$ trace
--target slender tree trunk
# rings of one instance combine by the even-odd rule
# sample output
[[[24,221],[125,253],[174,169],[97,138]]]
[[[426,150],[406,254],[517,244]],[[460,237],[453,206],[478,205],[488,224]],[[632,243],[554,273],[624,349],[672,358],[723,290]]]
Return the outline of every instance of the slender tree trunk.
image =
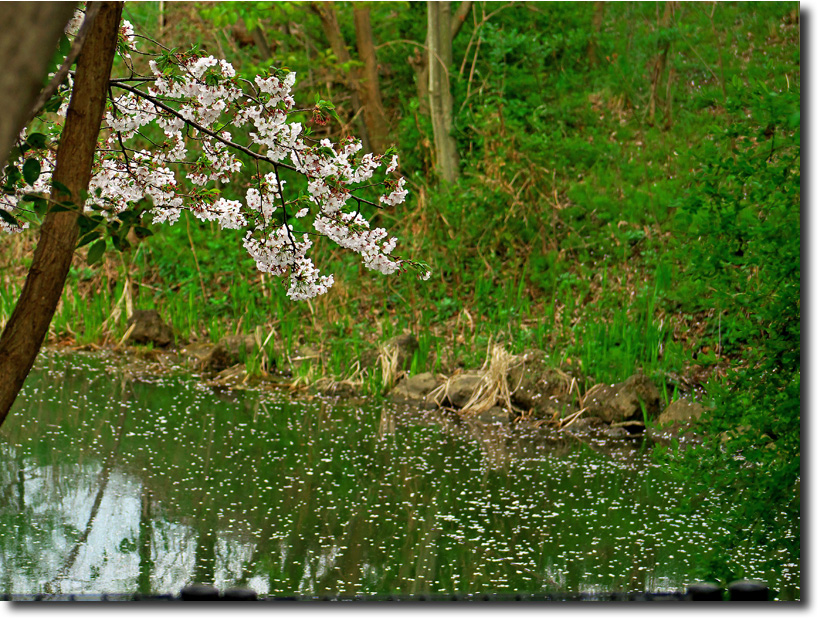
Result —
[[[77,242],[79,213],[75,211],[48,212],[41,227],[39,240],[29,272],[18,302],[0,337],[0,426],[5,419],[41,347],[61,295]],[[58,151],[53,180],[64,185],[72,195],[64,195],[55,189],[51,197],[56,201],[70,200],[79,205],[81,193],[88,188],[93,160],[105,104],[111,69],[116,47],[123,2],[104,2],[91,28],[78,59],[72,95]]]
[[[666,38],[661,44],[653,66],[651,88],[649,104],[649,123],[653,125],[655,123],[656,109],[658,105],[659,97],[660,81],[665,69],[671,44],[670,38]],[[660,29],[666,29],[670,26],[677,2],[673,1],[667,1],[659,24]]]
[[[419,110],[422,115],[429,116],[429,56],[428,52],[429,44],[429,36],[428,33],[424,43],[424,51],[417,53],[407,59],[415,71],[416,77],[417,94],[419,103]],[[460,3],[456,12],[451,21],[451,38],[453,42],[462,28],[472,8],[473,0],[467,0]]]
[[[259,53],[263,60],[267,60],[271,58],[273,53],[261,26],[257,25],[249,32]]]
[[[587,54],[589,66],[593,68],[598,64],[597,51],[599,35],[602,27],[606,5],[605,1],[595,1],[594,12],[592,18],[592,33],[590,37],[587,50]]]
[[[408,56],[408,61],[415,72],[415,76],[420,115],[429,117],[429,108],[429,56],[428,52],[429,44],[429,38],[428,34],[425,40],[423,49],[416,49],[412,56]]]
[[[333,52],[340,63],[349,65],[351,58],[340,29],[334,4],[331,0],[322,2],[311,2],[310,7],[320,18],[323,30]],[[360,95],[360,70],[356,67],[351,67],[348,73],[344,75],[345,83],[351,94],[351,98],[354,114],[358,114],[362,109],[362,101]],[[366,123],[362,117],[358,124],[358,132],[366,152],[372,152],[373,149]]]
[[[473,0],[467,0],[460,3],[456,11],[451,20],[451,40],[454,41],[454,40],[462,28],[471,10],[473,4]]]
[[[76,2],[0,2],[0,62],[2,66],[0,73],[0,171],[5,169],[8,154],[17,137],[24,127],[22,125],[43,85],[48,66],[64,28],[74,13]]]
[[[455,182],[459,175],[459,158],[455,139],[452,134],[453,122],[453,102],[450,87],[449,71],[452,64],[452,40],[450,2],[442,2],[428,1],[428,38],[430,114],[432,122],[437,160],[436,164],[441,178],[448,182]]]
[[[363,79],[359,80],[359,95],[363,104],[363,112],[369,135],[372,149],[378,153],[383,153],[388,147],[389,125],[382,101],[379,83],[378,66],[371,28],[369,4],[363,3],[356,3],[353,8],[357,47],[359,58],[364,63]]]

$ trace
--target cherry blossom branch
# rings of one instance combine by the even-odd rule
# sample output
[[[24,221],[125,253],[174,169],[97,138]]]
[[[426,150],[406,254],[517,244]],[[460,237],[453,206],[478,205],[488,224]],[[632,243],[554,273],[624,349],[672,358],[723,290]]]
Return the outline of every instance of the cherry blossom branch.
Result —
[[[316,140],[307,136],[302,123],[288,120],[290,115],[311,110],[297,108],[291,93],[296,74],[275,68],[251,81],[238,77],[231,63],[193,52],[153,54],[150,77],[135,75],[131,55],[137,52],[132,25],[123,20],[120,30],[120,52],[131,75],[108,81],[111,104],[105,118],[107,132],[103,132],[85,209],[101,213],[92,220],[114,230],[129,219],[120,214],[129,209],[152,213],[154,223],[175,224],[182,212],[191,212],[201,221],[216,222],[220,228],[245,230],[243,245],[261,271],[285,277],[289,272],[290,288],[286,294],[295,301],[326,293],[333,284],[333,275],[322,275],[307,254],[314,236],[324,237],[361,256],[365,267],[387,274],[413,269],[429,278],[427,266],[392,254],[398,240],[381,227],[373,227],[361,213],[365,204],[379,209],[403,203],[407,194],[405,178],[391,178],[399,163],[395,154],[385,168],[386,179],[376,183],[375,173],[384,163],[384,155],[360,154],[361,141],[346,137],[335,143],[326,138]],[[27,212],[21,203],[49,189],[51,172],[55,164],[53,154],[41,144],[42,172],[32,181],[24,159],[14,162],[13,193],[0,199],[0,209]],[[241,200],[222,196],[220,183],[230,183],[241,168],[247,155],[257,171]],[[282,170],[294,172],[306,182],[307,197],[285,200]],[[248,147],[235,142],[231,132],[249,122],[254,126]],[[333,106],[319,100],[312,112],[318,123]],[[165,133],[165,140],[151,140],[142,129],[151,124]],[[3,217],[0,227],[8,233],[21,230],[14,217]],[[309,230],[298,230],[297,222],[314,211]],[[355,193],[374,190],[381,194],[376,202],[360,197]],[[70,24],[69,36],[84,19],[78,13]],[[273,170],[262,176],[260,163],[269,163]],[[183,177],[195,188],[184,192]],[[118,88],[125,93],[115,99],[111,89]],[[143,199],[150,198],[153,206],[145,208]],[[57,113],[65,115],[65,105]]]
[[[253,158],[294,172],[302,173],[294,166],[274,160],[258,153],[249,148],[226,139],[215,132],[192,120],[186,118],[176,110],[159,99],[145,92],[120,81],[111,81],[112,86],[125,90],[150,102],[157,107],[184,121],[188,125],[220,142]],[[355,198],[361,202],[382,210],[383,206],[363,198]],[[307,178],[318,178],[308,173],[303,172]]]

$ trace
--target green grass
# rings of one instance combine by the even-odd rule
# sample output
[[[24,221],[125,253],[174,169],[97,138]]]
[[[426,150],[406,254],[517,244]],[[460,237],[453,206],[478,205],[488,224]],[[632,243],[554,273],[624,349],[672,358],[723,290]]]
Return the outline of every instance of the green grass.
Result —
[[[405,50],[396,44],[379,48],[379,61],[398,73],[382,86],[396,126],[395,138],[411,188],[409,202],[396,210],[373,213],[373,223],[397,232],[401,253],[430,263],[434,276],[424,283],[411,276],[383,277],[365,269],[324,242],[315,243],[314,262],[337,277],[335,290],[309,304],[289,302],[282,281],[261,277],[241,246],[241,235],[186,217],[142,243],[129,261],[99,274],[73,270],[53,326],[54,336],[84,343],[116,342],[124,333],[124,315],[109,321],[121,293],[126,267],[135,283],[134,308],[157,308],[183,340],[217,341],[226,334],[276,331],[264,354],[278,366],[303,345],[323,346],[328,354],[321,371],[342,377],[358,355],[399,333],[414,333],[421,346],[411,362],[411,371],[451,371],[459,366],[480,367],[490,338],[516,354],[530,347],[545,349],[556,363],[579,363],[587,380],[613,382],[641,370],[666,388],[667,375],[687,372],[699,347],[731,336],[730,316],[718,326],[701,318],[716,306],[706,282],[686,279],[686,250],[675,250],[676,214],[691,184],[699,149],[714,129],[732,121],[733,80],[761,80],[773,87],[799,83],[799,53],[789,20],[796,3],[717,4],[713,23],[707,5],[681,5],[670,30],[659,28],[655,3],[609,3],[597,41],[599,63],[591,67],[586,58],[593,4],[537,5],[537,11],[504,10],[482,27],[476,74],[482,75],[481,97],[458,109],[456,135],[462,155],[462,178],[454,188],[437,187],[420,144],[431,139],[428,120],[418,116]],[[673,69],[671,122],[648,123],[649,71],[661,41],[671,40],[668,68]],[[452,74],[457,107],[474,88],[467,71]],[[21,281],[0,289],[0,320],[7,319]],[[423,38],[422,28],[407,16],[394,24],[408,38]],[[455,43],[455,57],[463,60],[471,34],[471,23]],[[298,72],[314,62],[293,49],[288,62]],[[239,194],[247,179],[238,177],[225,189]],[[259,369],[261,361],[249,359],[249,368]]]

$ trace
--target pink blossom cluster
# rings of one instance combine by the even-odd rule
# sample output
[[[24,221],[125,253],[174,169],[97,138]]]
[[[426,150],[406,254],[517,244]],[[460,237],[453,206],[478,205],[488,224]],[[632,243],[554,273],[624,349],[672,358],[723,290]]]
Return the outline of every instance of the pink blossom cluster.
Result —
[[[209,56],[169,54],[150,61],[149,77],[112,81],[112,90],[122,93],[110,100],[85,209],[100,211],[110,218],[145,198],[151,198],[153,222],[175,224],[184,208],[203,221],[215,222],[222,228],[245,230],[244,246],[260,271],[290,277],[289,296],[294,299],[307,299],[326,292],[333,284],[333,276],[322,276],[306,254],[312,245],[306,230],[297,231],[293,225],[312,222],[313,231],[360,255],[366,267],[386,274],[419,264],[392,257],[397,241],[382,228],[372,228],[361,212],[362,205],[396,206],[406,199],[405,179],[390,176],[398,169],[398,156],[391,157],[380,181],[373,178],[385,162],[383,155],[361,154],[361,141],[348,137],[335,144],[325,139],[317,143],[305,136],[302,124],[288,120],[296,108],[292,92],[296,73],[275,71],[251,81],[238,79],[231,63]],[[273,166],[273,172],[254,174],[252,185],[245,190],[243,201],[223,198],[219,192],[242,168],[241,153],[252,158],[256,166]],[[48,192],[48,179],[54,164],[52,151],[43,150],[43,174],[33,187],[21,187],[16,195],[1,196],[0,207],[13,212],[22,194],[33,191]],[[282,170],[291,170],[306,180],[306,196],[286,199]],[[384,186],[376,204],[355,195],[364,186]],[[234,143],[231,131],[250,124],[249,147]],[[121,29],[121,41],[133,50],[133,29],[126,23]],[[69,31],[75,33],[81,20],[73,20]],[[0,221],[6,232],[12,227]]]

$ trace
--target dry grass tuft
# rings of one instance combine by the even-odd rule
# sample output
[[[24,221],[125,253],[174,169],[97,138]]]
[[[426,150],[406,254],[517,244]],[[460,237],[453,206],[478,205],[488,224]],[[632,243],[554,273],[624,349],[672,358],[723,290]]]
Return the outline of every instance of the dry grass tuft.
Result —
[[[385,346],[380,346],[377,362],[381,369],[381,380],[384,393],[389,392],[404,373],[398,369],[399,350],[397,345],[387,345]]]
[[[510,391],[507,377],[510,368],[522,362],[519,358],[505,351],[503,347],[489,342],[486,359],[480,371],[480,381],[476,389],[462,410],[467,413],[480,413],[488,410],[499,403],[505,406],[508,410],[512,410],[512,405],[510,397]]]
[[[460,410],[460,414],[479,414],[486,411],[499,404],[510,410],[514,408],[511,402],[511,393],[507,377],[510,369],[523,362],[522,357],[513,355],[505,351],[502,346],[494,344],[490,341],[487,348],[487,353],[484,363],[479,372],[479,381],[468,400]],[[456,374],[448,378],[445,382],[430,393],[427,398],[439,404],[448,396],[452,383],[460,375]]]

